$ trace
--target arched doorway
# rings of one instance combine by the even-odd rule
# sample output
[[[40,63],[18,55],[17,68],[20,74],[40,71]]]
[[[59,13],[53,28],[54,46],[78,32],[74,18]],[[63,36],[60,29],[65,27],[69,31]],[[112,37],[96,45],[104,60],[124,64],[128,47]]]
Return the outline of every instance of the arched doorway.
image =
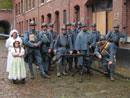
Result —
[[[0,23],[0,33],[10,34],[9,33],[11,25],[9,22],[10,21],[5,20],[1,20]]]

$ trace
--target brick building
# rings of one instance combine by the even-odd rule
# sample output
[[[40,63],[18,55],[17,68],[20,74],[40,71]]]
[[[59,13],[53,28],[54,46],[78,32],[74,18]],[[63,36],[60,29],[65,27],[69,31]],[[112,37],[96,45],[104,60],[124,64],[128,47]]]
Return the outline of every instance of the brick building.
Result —
[[[37,27],[35,27],[39,30],[41,30],[41,25],[43,22],[50,23],[52,23],[51,22],[55,24],[55,29],[58,31],[60,31],[61,26],[65,24],[67,22],[75,22],[80,21],[83,23],[87,23],[91,28],[91,23],[96,23],[97,25],[97,29],[101,31],[102,34],[106,34],[107,31],[112,29],[114,23],[115,24],[116,23],[120,25],[120,29],[124,32],[130,37],[130,0],[12,0],[14,11],[13,9],[14,17],[14,27],[18,29],[22,35],[24,31],[29,29],[29,23],[32,19],[33,20],[37,23]]]
[[[12,10],[0,9],[0,26],[2,29],[1,31],[0,29],[0,33],[3,33],[8,34],[10,30],[13,25],[13,19],[12,14]]]

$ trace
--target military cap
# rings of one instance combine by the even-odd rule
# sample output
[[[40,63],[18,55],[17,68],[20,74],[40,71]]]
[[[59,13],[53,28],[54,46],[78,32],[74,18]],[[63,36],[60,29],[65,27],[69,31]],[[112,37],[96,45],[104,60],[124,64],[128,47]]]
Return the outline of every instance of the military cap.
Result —
[[[67,30],[66,26],[62,26],[62,30]]]
[[[29,26],[36,26],[35,22],[33,21],[32,20],[29,24]]]
[[[96,27],[96,24],[93,24],[90,26],[95,27]]]
[[[42,26],[40,27],[47,27],[47,24],[46,23],[42,23]]]
[[[79,25],[82,25],[82,23],[80,22],[76,23]]]
[[[82,27],[87,27],[87,24],[82,24]]]
[[[68,22],[67,21],[66,26],[70,26],[71,24],[72,23]]]
[[[106,40],[104,35],[101,35],[100,38],[100,40]]]
[[[72,26],[77,26],[77,24],[76,23],[72,23]]]
[[[120,25],[116,24],[115,23],[114,28],[119,28],[119,26]]]
[[[52,23],[50,23],[49,26],[52,27],[55,25]]]

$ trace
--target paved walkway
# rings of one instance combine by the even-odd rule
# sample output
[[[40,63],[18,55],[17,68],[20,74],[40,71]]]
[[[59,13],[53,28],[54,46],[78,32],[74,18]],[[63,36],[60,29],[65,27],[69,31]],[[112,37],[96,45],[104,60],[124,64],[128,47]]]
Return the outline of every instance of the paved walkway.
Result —
[[[71,76],[71,73],[69,73],[69,76],[65,76],[61,77],[60,78],[56,77],[55,71],[53,72],[52,73],[52,78],[50,79],[42,79],[41,77],[38,69],[34,68],[35,70],[36,78],[33,80],[30,79],[29,74],[28,67],[27,69],[28,77],[26,80],[26,84],[18,84],[16,85],[7,79],[8,75],[5,71],[6,67],[7,51],[8,50],[4,48],[5,42],[4,40],[0,40],[0,98],[130,98],[130,81],[117,77],[115,82],[111,82],[110,80],[99,73],[95,72],[93,72],[94,75],[88,80],[87,75],[84,75],[84,82],[82,83],[78,83],[79,75],[77,75],[74,77]]]

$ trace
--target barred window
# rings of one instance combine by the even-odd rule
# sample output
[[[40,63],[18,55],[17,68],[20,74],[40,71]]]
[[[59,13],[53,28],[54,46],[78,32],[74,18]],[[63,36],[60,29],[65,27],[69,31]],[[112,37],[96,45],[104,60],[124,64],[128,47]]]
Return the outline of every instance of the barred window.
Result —
[[[98,0],[98,2],[96,2],[93,6],[93,11],[97,11],[108,10],[112,10],[112,0]]]

